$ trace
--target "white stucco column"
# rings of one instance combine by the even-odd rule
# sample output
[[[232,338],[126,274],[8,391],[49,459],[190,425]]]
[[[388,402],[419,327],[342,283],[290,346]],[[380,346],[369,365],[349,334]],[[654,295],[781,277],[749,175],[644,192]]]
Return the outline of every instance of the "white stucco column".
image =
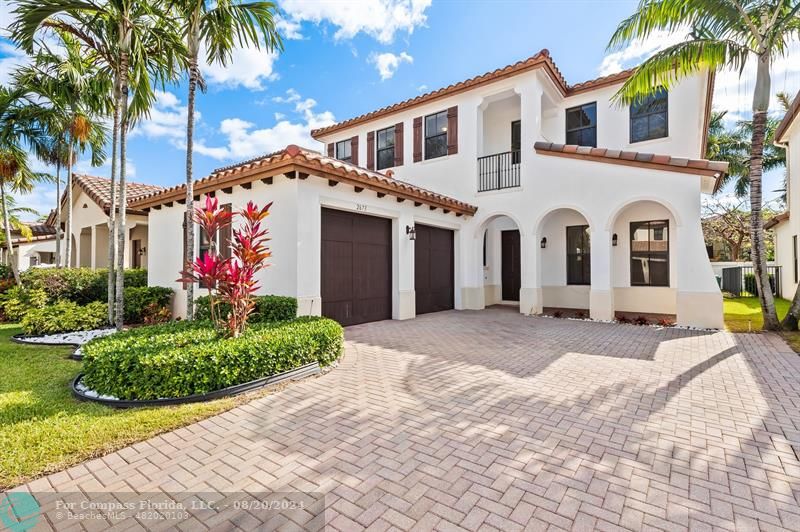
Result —
[[[483,268],[483,242],[482,231],[480,236],[476,236],[477,229],[473,226],[468,226],[457,232],[455,236],[458,240],[457,247],[460,251],[458,258],[462,266],[456,270],[461,279],[457,279],[456,286],[460,286],[461,297],[456,299],[456,308],[460,310],[481,310],[485,308]]]
[[[597,320],[609,321],[614,319],[614,305],[612,283],[612,242],[611,233],[606,230],[592,229],[590,236],[591,264],[590,311],[590,318]]]
[[[297,189],[298,185],[295,179],[292,185],[296,188],[292,191],[296,201],[296,240],[297,244],[296,253],[296,294],[298,305],[298,315],[321,315],[322,311],[321,286],[321,209],[319,196],[312,194],[299,194]],[[284,203],[281,208],[288,209],[293,207]],[[294,235],[286,235],[290,238]]]
[[[90,265],[92,269],[96,269],[96,225],[91,226],[90,246],[91,244],[90,253]]]
[[[539,314],[543,311],[542,304],[542,297],[540,268],[541,260],[540,255],[539,238],[537,234],[530,232],[524,232],[520,231],[521,274],[520,303],[520,312],[527,315],[534,314]]]
[[[409,239],[406,228],[415,226],[413,215],[403,212],[393,222],[393,256],[398,258],[393,263],[393,293],[397,295],[393,299],[393,318],[398,320],[411,319],[416,316],[415,284],[415,242]]]
[[[677,321],[678,325],[688,325],[712,328],[724,328],[722,305],[723,299],[708,258],[698,216],[673,229],[674,234],[670,238],[670,246],[676,246],[678,260],[671,267],[676,269],[677,287],[676,299]]]

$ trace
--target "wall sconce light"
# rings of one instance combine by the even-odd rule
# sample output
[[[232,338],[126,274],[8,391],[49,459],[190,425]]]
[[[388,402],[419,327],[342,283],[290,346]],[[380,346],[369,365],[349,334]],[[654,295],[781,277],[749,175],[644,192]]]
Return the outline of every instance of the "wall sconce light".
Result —
[[[415,226],[406,226],[406,233],[408,236],[410,241],[415,241],[416,239],[416,233]]]
[[[618,242],[618,236],[615,232],[612,237],[612,246],[617,246]]]
[[[146,254],[146,249],[147,248],[143,247],[139,249],[138,253],[141,257],[142,256]]]
[[[545,237],[543,237],[540,242],[540,246],[542,249],[546,248],[547,244],[547,238]]]

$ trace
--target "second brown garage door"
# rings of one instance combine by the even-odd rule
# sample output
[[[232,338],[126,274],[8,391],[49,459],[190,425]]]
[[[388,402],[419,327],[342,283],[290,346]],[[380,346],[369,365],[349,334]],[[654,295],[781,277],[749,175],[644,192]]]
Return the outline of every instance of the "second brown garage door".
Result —
[[[424,225],[416,224],[415,259],[415,284],[416,314],[421,314],[454,309],[454,231]]]
[[[335,320],[345,326],[391,318],[391,282],[392,278],[391,253],[391,220],[330,209],[322,209],[321,233],[322,237],[321,264],[321,280],[322,314]]]

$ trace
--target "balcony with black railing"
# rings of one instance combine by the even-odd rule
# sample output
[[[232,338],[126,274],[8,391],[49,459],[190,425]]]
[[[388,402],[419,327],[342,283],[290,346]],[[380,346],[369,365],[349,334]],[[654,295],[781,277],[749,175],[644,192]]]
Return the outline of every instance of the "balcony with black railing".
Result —
[[[516,150],[480,157],[478,159],[478,192],[508,189],[520,186],[520,172],[521,152]]]

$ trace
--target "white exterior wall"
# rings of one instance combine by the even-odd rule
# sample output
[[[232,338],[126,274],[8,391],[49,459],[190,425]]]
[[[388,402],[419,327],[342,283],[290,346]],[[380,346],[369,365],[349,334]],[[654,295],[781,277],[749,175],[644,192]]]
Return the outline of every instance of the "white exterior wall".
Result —
[[[34,240],[30,242],[22,242],[14,247],[14,255],[17,262],[18,271],[25,271],[31,267],[31,259],[34,257],[40,258],[40,253],[55,253],[55,239],[50,240]]]
[[[792,237],[797,236],[800,241],[800,119],[796,118],[785,135],[787,166],[788,177],[787,182],[787,203],[786,208],[790,215],[789,219],[781,223],[773,229],[775,233],[775,261],[781,268],[781,297],[792,300],[799,284],[794,280],[794,263]]]
[[[320,140],[329,143],[359,135],[359,163],[365,167],[367,159],[366,133],[404,122],[404,164],[394,169],[394,177],[478,206],[476,217],[458,217],[389,196],[380,199],[372,192],[355,193],[352,186],[341,183],[331,188],[325,179],[292,180],[276,175],[273,186],[254,180],[251,191],[235,186],[231,194],[216,192],[221,204],[231,202],[236,209],[247,201],[275,201],[268,223],[273,239],[271,265],[262,275],[260,292],[297,296],[301,315],[321,313],[321,207],[330,207],[391,218],[393,235],[393,318],[402,319],[414,317],[414,245],[405,235],[405,226],[420,223],[455,229],[455,308],[476,310],[501,301],[500,231],[515,228],[520,231],[521,261],[520,312],[539,313],[545,305],[588,309],[595,319],[611,319],[616,311],[676,314],[679,325],[722,327],[722,298],[707,257],[700,226],[701,177],[691,175],[535,154],[533,146],[537,140],[564,142],[564,110],[585,101],[598,101],[598,146],[688,157],[699,157],[704,114],[705,76],[689,79],[669,93],[669,138],[628,145],[628,109],[611,106],[607,101],[619,85],[564,99],[542,71],[532,71],[332,134]],[[670,287],[630,287],[628,237],[630,221],[670,219]],[[149,284],[176,288],[176,315],[183,315],[185,296],[176,280],[181,265],[183,204],[151,210],[149,242]],[[458,154],[413,163],[413,120],[454,106],[458,106]],[[477,192],[477,157],[510,149],[510,121],[522,117],[521,186],[500,191]],[[591,235],[591,286],[566,286],[565,226],[589,224]],[[487,257],[483,264],[483,238],[488,230]],[[542,236],[549,241],[545,250],[538,245]],[[610,241],[616,232],[619,245],[613,248]]]

